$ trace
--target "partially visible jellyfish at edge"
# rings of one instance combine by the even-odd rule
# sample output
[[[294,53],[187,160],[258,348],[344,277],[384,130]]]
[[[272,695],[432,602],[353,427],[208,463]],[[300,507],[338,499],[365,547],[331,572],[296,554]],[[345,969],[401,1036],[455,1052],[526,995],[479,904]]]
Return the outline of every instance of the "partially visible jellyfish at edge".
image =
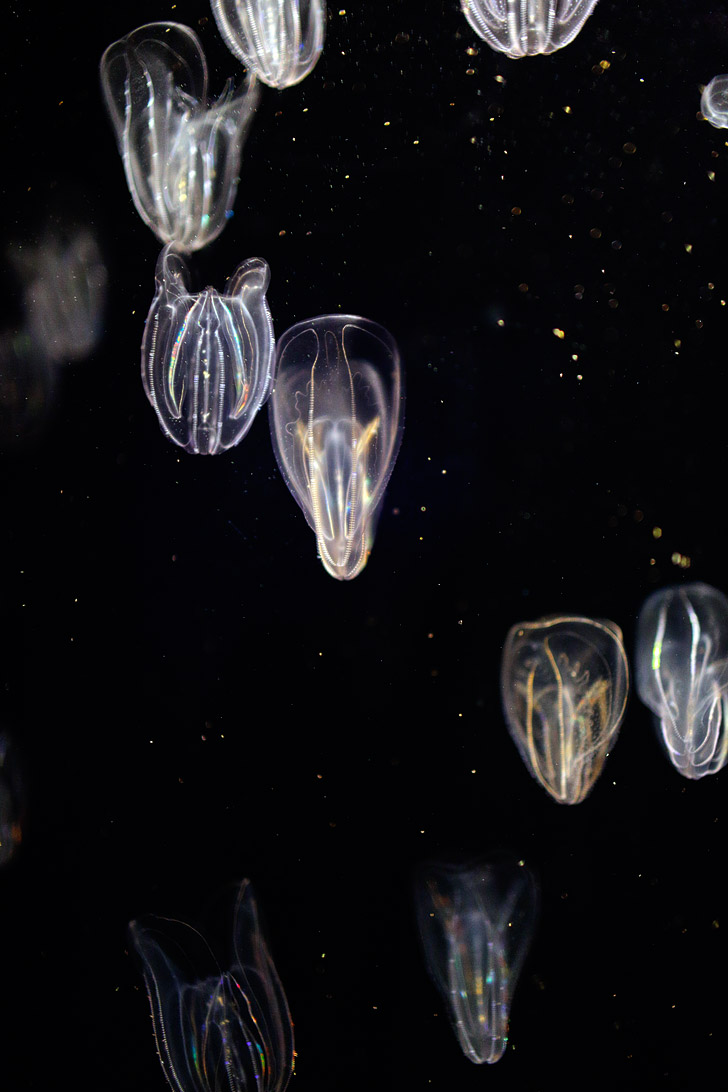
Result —
[[[719,771],[728,762],[728,600],[723,593],[704,583],[693,583],[663,588],[649,596],[642,607],[638,618],[635,658],[636,688],[641,701],[652,711],[660,739],[673,767],[686,778],[696,780]]]
[[[473,30],[494,50],[514,59],[541,54],[550,54],[568,45],[579,33],[595,7],[597,0],[504,0],[461,0],[462,11]]]
[[[142,378],[147,396],[157,414],[161,427],[170,440],[194,454],[217,454],[241,442],[271,390],[274,340],[272,321],[265,294],[270,279],[268,264],[261,258],[249,258],[241,264],[228,282],[223,295],[210,287],[195,295],[188,290],[188,270],[182,257],[169,245],[160,254],[155,273],[156,293],[146,321],[141,353]]]
[[[700,111],[704,118],[715,128],[728,128],[728,75],[724,74],[715,76],[703,90],[700,102]]]
[[[140,959],[150,1005],[157,1050],[165,1077],[174,1092],[242,1092],[246,1089],[261,1092],[284,1092],[294,1068],[293,1027],[286,996],[259,925],[257,905],[249,880],[242,881],[235,908],[232,941],[233,960],[223,970],[202,935],[193,928],[173,919],[150,917],[129,923],[130,940]]]
[[[363,570],[371,550],[379,509],[398,451],[403,430],[404,382],[398,347],[388,330],[367,319],[344,315],[323,315],[297,324],[283,334],[276,347],[275,383],[270,405],[271,433],[278,464],[290,490],[315,533],[319,556],[327,572],[338,580],[351,580]]]
[[[208,96],[208,69],[201,43],[193,31],[182,24],[161,22],[144,25],[107,48],[101,60],[100,70],[105,102],[114,129],[132,199],[140,216],[163,243],[172,243],[184,253],[198,250],[219,236],[231,214],[238,183],[242,145],[261,94],[253,76],[239,92],[229,79],[220,97],[212,103]]]
[[[501,685],[503,708],[510,733],[531,776],[560,804],[577,804],[584,800],[600,775],[607,756],[616,739],[626,707],[629,685],[628,665],[620,628],[614,622],[577,616],[554,616],[513,626],[507,636],[502,656]]]
[[[256,4],[247,0],[212,0],[211,4],[214,17],[221,35],[232,53],[263,82],[274,88],[281,89],[293,86],[305,78],[315,66],[323,49],[327,9],[321,0],[257,0]]]
[[[421,868],[415,880],[415,900],[418,925],[428,971],[447,1005],[450,1021],[463,1053],[474,1064],[493,1064],[503,1056],[507,1046],[511,1003],[518,979],[532,936],[538,912],[538,891],[533,875],[524,864],[503,856],[463,865],[431,864]]]

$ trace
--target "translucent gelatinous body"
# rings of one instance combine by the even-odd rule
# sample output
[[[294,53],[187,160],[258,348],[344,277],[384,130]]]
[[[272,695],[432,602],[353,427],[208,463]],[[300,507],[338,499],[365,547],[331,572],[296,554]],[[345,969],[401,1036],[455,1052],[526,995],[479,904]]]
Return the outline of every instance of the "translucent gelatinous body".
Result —
[[[78,227],[65,232],[47,231],[36,247],[25,246],[11,257],[23,284],[23,304],[25,315],[25,329],[36,351],[52,363],[83,360],[94,350],[101,336],[107,279],[107,273],[95,237],[88,228]]]
[[[462,11],[473,29],[493,49],[515,59],[540,54],[549,54],[567,45],[576,37],[594,8],[597,0],[461,0]]]
[[[163,1071],[174,1092],[283,1092],[293,1070],[293,1030],[285,994],[259,926],[256,903],[248,880],[244,880],[236,906],[233,935],[234,958],[229,969],[221,970],[199,932],[180,922],[156,917],[130,923],[130,937],[141,960],[151,1011],[158,1052]]]
[[[233,54],[265,83],[279,89],[295,85],[311,72],[317,62],[323,47],[325,29],[325,10],[322,0],[212,0],[212,10],[221,34]]]
[[[141,217],[162,241],[185,251],[198,250],[220,234],[232,209],[237,186],[243,140],[260,95],[254,79],[238,94],[229,80],[219,100],[209,103],[207,64],[200,42],[191,29],[176,23],[152,23],[136,30],[108,48],[101,60],[101,78],[106,104],[117,138],[131,195]]]
[[[452,1025],[464,1054],[475,1064],[495,1063],[502,1057],[507,1045],[510,1006],[520,970],[530,942],[537,913],[538,900],[535,882],[527,868],[514,862],[502,860],[461,866],[436,865],[423,868],[416,885],[416,904],[419,927],[428,969],[447,1004]]]
[[[582,617],[555,616],[530,623],[520,623],[509,630],[503,653],[501,679],[503,707],[511,735],[534,778],[560,803],[577,804],[587,796],[599,776],[620,727],[628,694],[628,667],[620,629],[613,622]]]
[[[677,770],[687,778],[697,779],[720,770],[728,760],[728,599],[718,590],[705,584],[696,583],[665,588],[652,594],[643,605],[638,619],[635,673],[639,697],[654,713],[660,736],[670,759]]]
[[[700,110],[705,119],[713,126],[717,128],[728,128],[728,75],[716,75],[703,90],[700,103]]]
[[[24,331],[1,330],[0,335],[0,447],[21,447],[38,439],[47,423],[55,401],[57,366],[43,353],[38,351],[31,336]]]
[[[319,555],[327,571],[337,579],[350,580],[364,568],[371,548],[378,509],[398,451],[403,425],[404,394],[402,370],[397,346],[388,331],[367,319],[329,314],[308,320],[289,329],[279,340],[276,351],[275,387],[271,402],[271,430],[279,466],[288,485],[316,534]]]
[[[170,439],[192,453],[215,454],[237,444],[249,430],[255,415],[270,393],[274,341],[272,323],[265,295],[270,272],[265,260],[253,257],[242,263],[228,282],[224,295],[209,287],[197,296],[187,290],[187,269],[183,259],[169,246],[162,250],[156,267],[156,294],[147,318],[142,346],[142,375],[146,394],[156,411],[163,430]]]

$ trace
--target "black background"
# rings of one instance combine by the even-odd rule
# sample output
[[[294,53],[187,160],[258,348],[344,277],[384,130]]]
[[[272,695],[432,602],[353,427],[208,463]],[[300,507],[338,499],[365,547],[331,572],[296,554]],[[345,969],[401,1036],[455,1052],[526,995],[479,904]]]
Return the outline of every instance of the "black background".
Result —
[[[277,333],[306,316],[342,309],[382,323],[398,340],[407,372],[406,430],[367,569],[351,584],[335,583],[317,562],[314,537],[277,471],[264,410],[239,448],[214,458],[191,457],[165,440],[140,385],[139,350],[160,244],[135,213],[99,90],[97,64],[105,46],[145,22],[172,18],[197,30],[209,59],[213,95],[241,68],[224,47],[207,6],[184,3],[10,8],[5,20],[1,229],[5,255],[3,327],[16,329],[23,320],[10,258],[53,225],[81,217],[95,231],[110,275],[104,337],[89,359],[58,370],[48,421],[34,436],[4,435],[2,454],[2,721],[22,756],[27,812],[22,847],[0,877],[0,1085],[11,1092],[72,1086],[95,1091],[163,1089],[141,976],[126,949],[127,920],[149,911],[206,923],[206,906],[234,879],[252,877],[296,1026],[296,1089],[372,1089],[694,1087],[725,1071],[725,776],[686,782],[662,755],[647,712],[633,694],[615,751],[591,796],[577,808],[558,807],[527,774],[502,722],[498,676],[503,637],[512,623],[561,610],[615,620],[631,655],[637,610],[652,588],[693,578],[728,590],[725,562],[726,135],[698,119],[700,86],[728,66],[728,12],[723,4],[601,1],[574,43],[549,57],[509,61],[476,38],[454,2],[329,5],[326,48],[315,71],[295,89],[265,92],[244,151],[235,215],[218,240],[189,260],[198,283],[220,287],[244,257],[263,255],[273,271],[268,297]],[[505,848],[524,858],[539,878],[543,911],[513,1004],[509,1050],[497,1067],[478,1069],[463,1058],[419,952],[412,906],[412,870],[420,861]]]

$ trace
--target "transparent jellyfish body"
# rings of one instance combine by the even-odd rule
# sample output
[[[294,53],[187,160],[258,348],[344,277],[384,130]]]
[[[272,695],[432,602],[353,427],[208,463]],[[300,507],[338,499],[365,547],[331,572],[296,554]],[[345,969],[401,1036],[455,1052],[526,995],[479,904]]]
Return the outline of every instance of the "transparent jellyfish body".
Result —
[[[686,778],[697,779],[718,772],[728,761],[728,599],[718,590],[702,582],[665,588],[655,592],[644,603],[638,619],[635,659],[636,684],[639,697],[653,712],[661,741],[674,767]]]
[[[186,924],[169,919],[151,917],[129,923],[130,939],[140,959],[149,1000],[158,1054],[166,1079],[174,1092],[284,1092],[294,1066],[293,1028],[286,997],[259,925],[257,906],[249,881],[245,880],[241,886],[234,915],[233,938],[233,959],[228,969],[221,969],[200,933]]]
[[[25,315],[25,328],[36,352],[53,363],[83,360],[91,354],[101,338],[107,285],[107,272],[94,234],[88,227],[74,226],[64,231],[47,230],[35,246],[25,246],[13,255],[13,261],[23,285],[23,307]]]
[[[280,89],[292,86],[304,79],[316,65],[323,48],[325,29],[325,7],[321,0],[212,0],[212,10],[220,32],[232,53],[263,82],[272,87]]]
[[[404,396],[403,374],[397,344],[386,329],[369,320],[354,316],[324,315],[299,323],[285,332],[276,346],[275,384],[270,407],[272,439],[281,472],[316,536],[319,555],[326,570],[338,580],[351,580],[365,567],[371,548],[380,504],[397,455],[403,428]]]
[[[100,69],[105,102],[114,128],[131,196],[141,217],[163,243],[173,243],[179,251],[190,252],[201,248],[219,235],[231,214],[238,183],[242,145],[261,92],[253,79],[238,93],[230,80],[218,100],[209,101],[207,63],[200,42],[192,30],[177,23],[154,23],[141,27],[109,46],[102,57]]]
[[[599,777],[609,750],[614,745],[626,706],[628,691],[628,664],[619,627],[613,622],[577,616],[553,616],[511,627],[503,651],[501,675],[502,702],[509,731],[533,777],[560,803],[576,804],[584,800]]]
[[[423,867],[416,880],[415,897],[418,924],[428,970],[446,1003],[453,1029],[465,1056],[475,1064],[496,1063],[506,1050],[511,1002],[521,968],[531,940],[538,909],[538,894],[533,876],[525,866],[505,858],[462,865],[436,864]]]
[[[549,54],[567,45],[577,36],[596,4],[597,0],[461,0],[462,10],[471,27],[491,48],[514,59],[541,54]]]
[[[700,103],[700,110],[704,118],[715,128],[728,128],[728,74],[716,75],[703,90]]]
[[[228,282],[224,295],[209,287],[197,295],[188,292],[188,272],[183,258],[169,245],[161,251],[155,274],[156,293],[146,321],[141,356],[142,377],[147,396],[167,437],[193,454],[217,454],[241,442],[271,390],[274,341],[272,322],[265,295],[270,271],[264,259],[251,258],[241,264]]]

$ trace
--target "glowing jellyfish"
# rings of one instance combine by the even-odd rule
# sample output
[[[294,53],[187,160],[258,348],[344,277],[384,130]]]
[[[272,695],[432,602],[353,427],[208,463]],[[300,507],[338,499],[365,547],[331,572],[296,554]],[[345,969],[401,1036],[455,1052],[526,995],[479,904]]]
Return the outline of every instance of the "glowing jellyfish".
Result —
[[[319,556],[328,573],[340,580],[351,580],[364,568],[370,552],[379,509],[399,448],[403,426],[404,397],[403,374],[397,347],[390,333],[372,321],[354,316],[324,315],[299,323],[285,332],[276,345],[275,385],[270,408],[272,438],[281,472],[316,536]]]
[[[697,779],[721,770],[728,759],[728,598],[716,589],[702,582],[665,588],[652,594],[643,605],[638,620],[635,660],[636,687],[640,698],[653,712],[660,736],[670,761],[681,774],[690,779]]]
[[[520,623],[509,630],[503,653],[501,677],[502,700],[509,731],[533,777],[560,803],[576,804],[584,800],[599,777],[609,750],[614,746],[626,705],[628,690],[628,666],[620,629],[613,622],[576,616],[553,616],[530,623]]]
[[[704,89],[700,100],[700,110],[705,119],[713,126],[717,128],[728,128],[728,75],[719,75],[714,77]]]
[[[221,969],[201,935],[191,927],[174,920],[153,917],[130,923],[130,937],[142,964],[143,975],[149,999],[158,1054],[166,1079],[174,1092],[284,1092],[294,1066],[293,1028],[285,994],[259,925],[257,906],[248,880],[242,882],[236,907],[233,930],[233,959],[228,969]]]
[[[460,0],[464,15],[475,32],[493,49],[515,59],[540,54],[549,54],[569,44],[578,34],[594,8],[597,0]]]
[[[325,26],[325,7],[321,0],[212,0],[212,10],[220,32],[232,53],[263,82],[275,88],[282,89],[296,84],[305,78],[315,66],[323,49]]]
[[[433,865],[423,868],[416,882],[415,894],[418,923],[428,969],[447,1006],[454,1032],[466,1057],[476,1064],[495,1063],[502,1057],[507,1045],[510,1008],[514,990],[532,935],[538,908],[537,888],[533,876],[524,865],[504,860],[478,862],[464,866]]]
[[[219,235],[231,214],[238,183],[242,145],[261,92],[253,79],[238,93],[229,80],[218,100],[209,101],[207,63],[199,39],[189,27],[174,23],[153,23],[141,27],[108,47],[101,60],[101,79],[106,105],[114,128],[131,196],[142,219],[162,241],[186,252],[198,250]]]
[[[269,268],[263,259],[251,258],[242,263],[230,279],[223,294],[210,287],[198,294],[188,292],[188,271],[183,258],[169,246],[162,250],[156,267],[156,293],[147,318],[142,346],[142,375],[146,394],[167,437],[193,454],[217,454],[240,442],[271,390],[274,340],[272,322],[265,294],[269,280]]]

